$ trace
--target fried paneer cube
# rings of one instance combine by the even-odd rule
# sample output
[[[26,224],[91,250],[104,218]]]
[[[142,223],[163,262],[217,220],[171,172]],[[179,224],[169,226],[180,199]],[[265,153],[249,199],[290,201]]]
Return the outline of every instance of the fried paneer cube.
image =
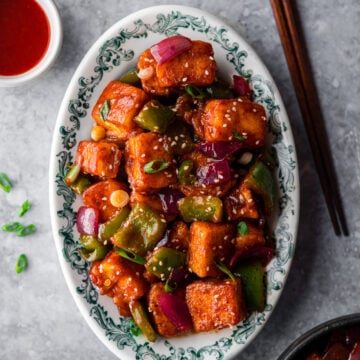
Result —
[[[190,227],[190,239],[188,253],[188,266],[193,273],[202,278],[209,277],[218,277],[224,275],[217,267],[214,262],[216,260],[226,263],[233,253],[234,247],[234,239],[236,235],[236,230],[235,225],[228,223],[213,223],[201,221],[194,221]]]
[[[240,277],[235,281],[228,279],[224,280],[220,279],[208,279],[195,281],[186,287],[186,300],[193,322],[195,332],[203,332],[220,329],[238,324],[246,318],[246,309],[245,302],[243,298],[243,292]]]
[[[203,136],[205,141],[227,141],[232,140],[237,136],[241,136],[243,144],[245,148],[254,149],[264,146],[265,142],[266,130],[267,124],[265,111],[263,106],[239,97],[238,99],[215,99],[208,101],[201,115],[201,121],[204,132],[197,135]]]
[[[182,333],[177,328],[168,318],[162,311],[159,306],[158,299],[159,295],[165,293],[164,284],[160,282],[152,284],[147,296],[148,308],[152,319],[155,325],[157,332],[161,335],[165,337],[169,337],[176,336]],[[185,300],[185,296],[184,291],[178,290],[173,294]]]
[[[189,246],[190,238],[190,232],[188,227],[186,223],[182,221],[176,221],[171,228],[171,230],[169,236],[169,240],[167,244],[170,247],[180,251],[187,251]]]
[[[177,182],[176,169],[173,162],[173,158],[167,150],[166,142],[164,136],[151,132],[143,133],[133,137],[127,141],[125,151],[125,160],[126,158],[125,168],[131,188],[139,192],[151,192],[174,184]],[[168,163],[168,167],[163,170],[152,173],[145,172],[144,166],[155,161],[152,166],[156,167],[158,162],[164,163]]]
[[[162,96],[171,94],[176,87],[180,87],[189,84],[200,86],[210,85],[214,80],[217,68],[216,62],[213,57],[213,50],[211,44],[198,40],[192,41],[192,47],[174,58],[159,65],[152,55],[149,48],[139,56],[138,67],[139,73],[141,74],[142,86],[145,91],[152,94]]]
[[[234,221],[242,218],[259,219],[259,214],[255,200],[254,196],[251,190],[241,183],[238,187],[235,188],[225,197],[223,202],[227,221]]]
[[[120,150],[116,144],[104,141],[94,142],[96,141],[88,141],[84,140],[79,143],[76,155],[76,162],[80,167],[81,172],[96,176],[107,178],[115,178],[118,173],[122,155]]]
[[[85,206],[95,208],[99,210],[99,220],[101,223],[105,222],[115,215],[119,209],[111,204],[110,198],[112,193],[117,190],[123,190],[128,192],[128,188],[123,182],[113,179],[108,180],[100,181],[90,186],[84,191],[83,196],[83,202]]]
[[[120,256],[115,251],[111,251],[103,260],[94,261],[89,271],[89,275],[94,285],[98,287],[101,295],[105,294],[113,298],[114,302],[117,306],[121,315],[126,316],[130,316],[129,303],[134,300],[141,298],[148,290],[148,284],[142,275],[143,271],[143,267]]]
[[[250,223],[251,222],[246,222],[247,230],[245,234],[243,235],[237,234],[235,242],[235,246],[236,250],[239,250],[259,245],[265,245],[265,240],[263,228],[259,226],[256,226]]]
[[[122,141],[125,141],[135,134],[142,132],[143,130],[137,126],[133,119],[139,112],[148,99],[147,95],[143,90],[131,85],[114,80],[107,85],[98,99],[92,111],[92,115],[97,124],[103,127],[107,130],[107,136],[116,138]]]
[[[210,85],[214,81],[217,68],[216,62],[213,57],[213,49],[210,43],[205,42],[198,40],[193,40],[191,48],[170,60],[157,65],[156,72],[160,87],[173,87],[182,86],[189,84],[200,86]]]

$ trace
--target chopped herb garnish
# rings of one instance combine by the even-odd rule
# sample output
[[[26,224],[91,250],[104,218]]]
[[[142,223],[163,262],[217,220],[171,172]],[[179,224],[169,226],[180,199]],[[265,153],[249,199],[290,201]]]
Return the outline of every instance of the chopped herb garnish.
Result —
[[[104,121],[106,121],[108,116],[108,114],[110,110],[110,100],[108,99],[106,99],[103,103],[101,107],[99,112],[101,120]]]
[[[24,227],[18,222],[11,222],[6,224],[5,223],[2,227],[2,230],[8,232],[16,232],[22,229]]]
[[[245,140],[245,137],[239,134],[238,132],[234,131],[233,134],[234,138],[236,138],[236,139],[241,141]]]
[[[130,331],[134,336],[138,336],[142,333],[141,330],[136,324],[132,318],[129,321],[130,327]]]
[[[31,225],[24,226],[19,230],[17,232],[17,236],[22,237],[32,234],[34,231],[35,233],[36,228],[34,224],[29,224]]]
[[[171,162],[160,159],[157,159],[153,160],[144,165],[144,169],[145,173],[150,174],[156,173],[165,170],[171,164],[169,163]]]
[[[21,254],[18,258],[15,267],[16,272],[19,273],[23,272],[26,268],[28,263],[27,260],[27,258],[25,254]]]
[[[72,164],[74,165],[71,165],[64,179],[65,183],[69,186],[74,183],[77,179],[80,173],[80,165],[76,164]]]
[[[248,228],[247,224],[243,221],[240,221],[237,225],[237,230],[239,235],[241,236],[245,236],[248,232]]]
[[[232,281],[236,281],[236,277],[235,276],[221,261],[215,260],[214,261],[214,262],[218,269],[220,270],[228,276]]]
[[[131,261],[142,265],[146,263],[146,260],[142,257],[138,255],[134,252],[128,249],[126,249],[118,247],[114,247],[115,252],[122,257],[127,259]]]
[[[0,173],[0,188],[4,190],[5,192],[9,193],[12,187],[11,183],[8,177],[5,173]]]
[[[198,99],[202,99],[206,97],[206,95],[204,91],[198,87],[193,85],[186,85],[185,87],[185,91],[191,96],[194,98]]]
[[[23,204],[21,206],[18,213],[18,216],[21,217],[29,210],[31,206],[29,200],[25,200]]]

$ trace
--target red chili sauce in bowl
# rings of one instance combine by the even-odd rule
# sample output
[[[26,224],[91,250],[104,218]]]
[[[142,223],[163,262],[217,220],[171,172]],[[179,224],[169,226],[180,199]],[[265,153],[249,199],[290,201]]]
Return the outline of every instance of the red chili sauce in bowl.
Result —
[[[41,60],[45,55],[49,45],[50,39],[50,25],[47,17],[44,11],[38,3],[34,0],[0,0],[0,76],[13,76],[22,74],[34,68]]]

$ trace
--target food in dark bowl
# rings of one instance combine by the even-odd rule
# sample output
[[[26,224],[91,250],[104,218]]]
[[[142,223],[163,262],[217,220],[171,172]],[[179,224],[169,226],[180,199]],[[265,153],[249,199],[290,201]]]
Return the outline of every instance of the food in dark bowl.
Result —
[[[305,333],[291,344],[280,356],[277,360],[356,360],[360,359],[360,313],[356,313],[336,318],[323,323]]]

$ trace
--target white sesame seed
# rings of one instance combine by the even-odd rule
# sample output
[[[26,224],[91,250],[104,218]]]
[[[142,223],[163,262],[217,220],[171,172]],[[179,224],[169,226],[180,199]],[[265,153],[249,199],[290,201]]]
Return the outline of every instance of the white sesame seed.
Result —
[[[158,146],[156,145],[152,148],[155,150],[159,149],[158,148]]]

